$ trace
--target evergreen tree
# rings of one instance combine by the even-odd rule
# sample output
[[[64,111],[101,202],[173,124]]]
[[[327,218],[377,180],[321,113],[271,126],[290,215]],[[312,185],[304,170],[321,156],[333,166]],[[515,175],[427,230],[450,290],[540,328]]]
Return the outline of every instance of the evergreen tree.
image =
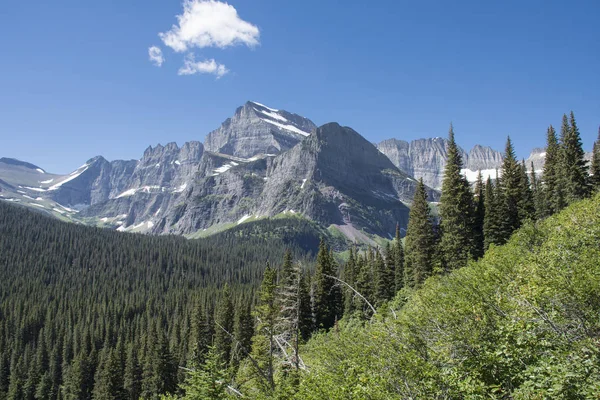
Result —
[[[485,212],[485,196],[484,192],[485,190],[481,171],[479,171],[477,177],[474,196],[475,210],[474,216],[473,239],[473,256],[476,260],[483,256],[484,252],[484,234]]]
[[[206,310],[201,301],[198,301],[193,313],[192,318],[191,335],[190,333],[191,342],[189,346],[192,354],[191,355],[192,364],[197,365],[202,365],[204,362],[204,357],[210,346],[212,345],[214,332],[211,322],[211,312]]]
[[[498,213],[498,202],[496,198],[496,194],[497,192],[496,187],[493,183],[490,176],[488,178],[485,186],[484,201],[484,205],[485,211],[483,233],[484,231],[484,250],[487,250],[491,244],[499,244],[500,224]],[[498,174],[496,174],[497,178]]]
[[[451,124],[449,134],[447,148],[447,160],[445,168],[439,212],[441,223],[441,237],[440,248],[443,259],[443,267],[447,272],[465,266],[466,262],[474,250],[473,236],[474,212],[473,201],[469,183],[461,173],[463,161],[454,137],[453,128]]]
[[[355,278],[356,268],[355,249],[351,246],[349,250],[349,257],[347,262],[344,268],[344,281],[353,287],[355,286],[356,276]],[[350,315],[355,310],[354,303],[354,293],[351,289],[347,288],[344,292],[344,315]]]
[[[214,345],[216,350],[222,356],[224,364],[228,365],[231,359],[232,341],[230,334],[233,334],[234,322],[234,312],[230,289],[228,284],[225,284],[219,304],[216,311],[215,320],[216,324],[215,331]]]
[[[356,276],[354,288],[364,297],[371,302],[374,302],[373,273],[370,254],[372,253],[370,247],[365,254],[357,256],[356,263]],[[371,311],[364,302],[364,301],[356,296],[354,296],[354,306],[356,310],[361,310],[368,315]]]
[[[434,246],[434,235],[433,231],[432,218],[427,200],[427,193],[422,178],[420,178],[416,190],[409,216],[409,220],[405,240],[405,285],[411,287],[419,286],[432,272],[432,258],[435,251]]]
[[[390,263],[386,263],[379,250],[375,249],[375,261],[374,265],[375,269],[375,303],[379,305],[386,301],[390,300],[395,294],[395,272]]]
[[[522,216],[519,212],[519,205],[522,201],[523,194],[522,181],[523,171],[516,159],[511,139],[508,136],[502,166],[502,178],[497,184],[499,191],[496,193],[501,195],[497,196],[499,208],[500,227],[499,244],[503,244],[509,239],[513,232],[521,226],[522,220]]]
[[[599,126],[598,136],[597,140],[594,142],[590,172],[591,176],[590,177],[590,183],[593,190],[597,192],[600,188],[600,128]]]
[[[105,348],[101,357],[101,362],[96,372],[95,383],[92,398],[95,400],[117,400],[126,399],[127,392],[126,394],[124,387],[123,373],[118,355],[117,350],[111,350]]]
[[[234,334],[237,345],[242,347],[242,349],[237,349],[235,356],[237,361],[241,361],[245,357],[247,352],[251,350],[252,337],[254,334],[254,321],[251,312],[251,300],[243,298],[238,305],[235,317]]]
[[[52,399],[51,391],[52,387],[52,382],[51,377],[49,372],[45,372],[41,377],[35,392],[35,399],[39,400]]]
[[[535,212],[535,219],[543,219],[547,211],[548,207],[546,203],[546,198],[544,194],[544,189],[541,182],[539,180],[535,170],[534,164],[535,163],[531,162],[531,166],[530,179]]]
[[[519,219],[523,222],[524,221],[534,219],[536,214],[535,207],[534,194],[532,189],[532,185],[529,180],[524,160],[522,160],[521,168],[520,181],[521,195],[518,204]]]
[[[141,367],[139,362],[137,349],[132,342],[127,351],[124,375],[124,388],[127,393],[127,398],[130,400],[136,400],[140,397],[141,391],[141,382],[142,374]]]
[[[543,205],[547,208],[543,211],[539,213],[545,217],[553,214],[561,210],[565,206],[564,197],[564,188],[561,181],[561,166],[562,152],[554,129],[552,125],[548,128],[547,135],[547,141],[545,161],[542,178],[543,182],[543,193],[545,200]],[[568,130],[568,125],[566,121],[566,116],[563,117],[563,132],[566,136],[566,130]]]
[[[327,246],[322,239],[316,261],[315,284],[315,311],[314,309],[316,328],[329,329],[334,326],[335,321],[341,317],[341,304],[342,296],[340,287],[333,277],[337,274],[335,263]]]
[[[230,398],[227,394],[227,376],[225,372],[226,368],[221,356],[212,345],[208,349],[204,364],[200,368],[190,372],[182,386],[185,393],[184,400],[217,400]]]
[[[393,250],[395,266],[395,291],[397,292],[403,288],[405,284],[404,281],[404,265],[405,259],[403,246],[402,241],[400,234],[400,228],[398,223],[396,229],[395,238],[393,244]]]
[[[66,400],[82,400],[91,399],[92,390],[93,388],[93,374],[89,358],[86,354],[80,353],[73,361],[68,369],[65,379],[63,397]]]
[[[271,391],[275,388],[274,375],[274,358],[275,346],[276,324],[279,313],[277,301],[277,286],[276,282],[277,276],[276,271],[267,264],[264,273],[264,277],[259,292],[259,302],[254,311],[257,322],[255,334],[252,340],[252,349],[251,354],[253,358],[257,363],[260,371],[252,371],[258,385],[261,391],[266,392]]]
[[[310,290],[310,275],[306,273],[302,272],[300,279],[299,296],[300,301],[299,322],[299,329],[301,338],[306,342],[309,338],[314,329]]]
[[[573,112],[571,112],[569,123],[566,123],[566,114],[563,118],[563,128],[561,132],[562,161],[561,166],[561,181],[565,189],[565,202],[568,204],[586,197],[589,193],[588,179],[588,170],[580,135]]]
[[[5,396],[8,391],[10,380],[10,363],[8,354],[8,350],[0,353],[0,397]]]

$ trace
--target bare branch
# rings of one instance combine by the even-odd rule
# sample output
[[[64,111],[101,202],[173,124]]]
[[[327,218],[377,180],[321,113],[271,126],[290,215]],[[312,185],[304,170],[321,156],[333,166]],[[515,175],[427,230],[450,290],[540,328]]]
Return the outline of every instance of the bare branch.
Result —
[[[357,295],[370,307],[373,312],[373,314],[376,314],[376,310],[372,304],[361,294],[355,289],[350,285],[344,281],[334,276],[323,274],[327,277],[335,280],[345,285],[349,288]]]

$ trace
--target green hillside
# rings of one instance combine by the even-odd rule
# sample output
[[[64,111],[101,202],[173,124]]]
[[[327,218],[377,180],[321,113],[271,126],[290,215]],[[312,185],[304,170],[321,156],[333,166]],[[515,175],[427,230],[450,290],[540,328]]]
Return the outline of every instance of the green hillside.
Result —
[[[579,202],[543,222],[527,224],[514,234],[506,245],[491,248],[483,259],[445,276],[431,277],[417,292],[401,291],[393,303],[381,308],[370,324],[344,320],[334,332],[314,336],[304,350],[304,360],[310,369],[301,383],[297,399],[457,399],[470,398],[561,399],[598,398],[600,389],[600,195],[592,199]]]

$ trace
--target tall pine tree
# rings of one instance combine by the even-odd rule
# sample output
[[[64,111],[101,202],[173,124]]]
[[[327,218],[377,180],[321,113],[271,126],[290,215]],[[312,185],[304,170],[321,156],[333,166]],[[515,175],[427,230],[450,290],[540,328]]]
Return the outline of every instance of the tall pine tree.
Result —
[[[405,285],[411,287],[419,286],[432,272],[432,262],[435,249],[434,236],[432,218],[427,200],[427,193],[422,179],[420,177],[416,190],[409,216],[409,220],[405,240]]]
[[[565,189],[565,202],[568,204],[586,197],[589,193],[588,178],[588,170],[584,152],[580,135],[573,112],[571,112],[568,125],[566,122],[566,114],[563,118],[563,127],[561,131],[561,145],[562,149],[561,168],[561,181]]]
[[[473,230],[473,258],[478,259],[484,255],[484,233],[485,211],[485,188],[481,171],[479,170],[475,186],[474,199],[475,206]]]
[[[340,286],[333,278],[337,273],[335,263],[327,246],[323,240],[321,240],[316,262],[315,280],[314,309],[316,328],[328,329],[333,327],[336,320],[341,318],[341,308],[342,296]]]
[[[233,304],[231,296],[231,291],[228,284],[225,284],[219,304],[216,310],[215,319],[215,332],[214,341],[215,351],[219,354],[221,354],[223,362],[228,366],[231,359],[232,343],[231,335],[233,334],[234,322],[234,313]]]
[[[542,180],[543,184],[542,189],[545,200],[544,202],[545,210],[538,212],[545,217],[553,214],[561,210],[565,206],[564,195],[564,188],[561,181],[561,174],[562,152],[554,129],[551,124],[547,132],[547,138],[545,162],[543,171]],[[568,129],[568,125],[565,114],[563,118],[563,133]]]
[[[519,204],[522,200],[522,178],[523,172],[519,164],[516,159],[511,139],[508,136],[506,144],[502,167],[502,177],[500,181],[497,185],[499,191],[497,191],[497,197],[499,208],[499,214],[501,225],[499,239],[499,244],[503,244],[509,239],[513,232],[521,226],[522,216],[519,212]]]
[[[451,124],[447,146],[447,160],[445,168],[439,212],[441,223],[441,235],[440,248],[442,256],[443,267],[447,272],[464,266],[473,252],[473,234],[474,212],[473,199],[468,181],[461,173],[463,161],[454,137],[453,128]]]
[[[404,250],[400,233],[400,228],[398,223],[396,229],[394,241],[392,250],[394,255],[393,257],[395,264],[395,291],[397,292],[402,289],[405,285],[404,278],[404,267],[405,259]]]

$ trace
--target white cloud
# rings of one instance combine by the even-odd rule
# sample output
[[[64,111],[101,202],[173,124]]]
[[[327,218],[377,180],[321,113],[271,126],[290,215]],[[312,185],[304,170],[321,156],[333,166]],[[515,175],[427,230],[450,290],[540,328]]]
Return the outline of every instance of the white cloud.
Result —
[[[155,65],[159,67],[163,64],[165,60],[163,56],[162,50],[158,47],[156,46],[152,46],[148,48],[149,60]]]
[[[184,61],[184,65],[179,69],[178,74],[181,75],[193,75],[197,73],[205,73],[212,74],[216,75],[218,80],[220,78],[230,71],[222,64],[217,63],[214,59],[204,61],[196,62],[193,54],[188,54]]]
[[[194,48],[214,47],[223,48],[239,44],[251,47],[258,45],[260,33],[258,27],[241,19],[238,15],[237,10],[229,4],[214,0],[183,0],[183,13],[177,16],[178,24],[173,26],[168,32],[158,33],[164,44],[177,52],[184,52]]]

